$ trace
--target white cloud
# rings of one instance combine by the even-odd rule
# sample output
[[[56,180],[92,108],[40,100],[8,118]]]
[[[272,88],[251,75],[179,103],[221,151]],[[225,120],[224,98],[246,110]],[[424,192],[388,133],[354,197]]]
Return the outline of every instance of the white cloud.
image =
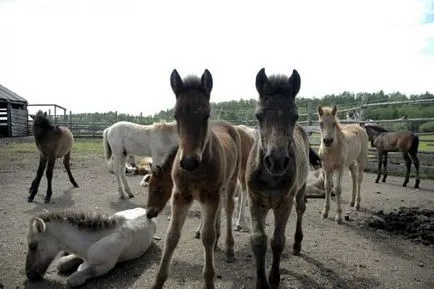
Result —
[[[266,73],[290,73],[294,67],[300,72],[302,79],[301,97],[319,96],[345,91],[400,91],[406,93],[418,93],[434,90],[434,51],[426,49],[434,37],[434,24],[422,24],[433,2],[396,0],[376,1],[160,1],[0,1],[0,83],[28,99],[30,103],[56,103],[76,112],[86,112],[116,110],[121,112],[150,114],[174,106],[174,97],[170,89],[169,74],[174,67],[181,75],[200,74],[208,67],[214,78],[213,102],[241,98],[256,98],[254,79],[259,68],[266,67]]]

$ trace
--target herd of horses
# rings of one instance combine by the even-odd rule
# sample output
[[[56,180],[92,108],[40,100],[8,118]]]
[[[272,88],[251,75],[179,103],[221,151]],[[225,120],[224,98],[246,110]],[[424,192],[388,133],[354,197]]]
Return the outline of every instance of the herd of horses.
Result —
[[[337,107],[318,107],[318,115],[321,132],[321,143],[318,153],[310,146],[307,133],[297,122],[299,116],[295,99],[300,89],[301,77],[295,69],[290,76],[278,75],[267,76],[263,68],[257,73],[255,84],[259,96],[255,113],[257,128],[251,128],[219,120],[210,120],[213,79],[211,73],[206,69],[200,77],[193,75],[182,78],[175,69],[170,75],[170,84],[175,97],[174,122],[143,125],[126,122],[118,122],[103,131],[103,142],[108,168],[115,174],[120,198],[134,197],[125,175],[131,155],[150,156],[148,173],[142,182],[149,188],[146,208],[122,211],[110,216],[90,212],[80,213],[72,211],[48,212],[32,217],[27,238],[29,246],[26,263],[26,273],[29,279],[41,278],[59,250],[70,253],[60,259],[58,270],[63,272],[80,266],[68,279],[69,286],[80,286],[88,279],[104,274],[113,268],[117,262],[138,257],[148,248],[156,229],[154,219],[171,200],[171,216],[165,239],[164,248],[152,289],[162,288],[169,276],[169,269],[174,251],[177,247],[188,212],[194,201],[198,201],[201,208],[201,221],[195,236],[201,239],[204,250],[203,288],[214,288],[215,276],[214,254],[220,234],[222,208],[226,214],[225,262],[234,262],[235,256],[232,217],[235,209],[234,196],[239,194],[236,230],[245,226],[245,209],[247,200],[251,218],[250,241],[256,264],[256,289],[279,288],[280,278],[280,261],[286,240],[285,229],[294,204],[296,213],[296,226],[292,251],[294,255],[300,254],[303,237],[303,215],[306,209],[306,194],[309,166],[319,171],[326,194],[322,218],[328,218],[332,191],[336,197],[336,223],[342,223],[341,186],[344,171],[348,168],[353,182],[351,204],[357,211],[361,205],[361,186],[368,155],[368,143],[377,148],[379,158],[378,183],[382,163],[385,168],[383,183],[387,176],[387,152],[401,151],[407,164],[407,172],[403,186],[407,185],[412,160],[416,168],[415,188],[419,188],[418,136],[410,132],[389,132],[377,126],[353,124],[344,126],[339,123]],[[34,120],[32,128],[40,158],[37,174],[31,185],[28,201],[33,201],[47,163],[47,190],[45,202],[50,202],[52,191],[51,182],[55,160],[61,156],[73,187],[78,187],[70,171],[70,155],[74,140],[71,132],[65,127],[51,125],[46,115],[39,110]],[[271,209],[274,214],[274,230],[271,237],[272,265],[268,277],[266,269],[267,236],[265,230],[265,218]],[[138,172],[133,161],[132,168]],[[336,174],[336,184],[332,181]]]

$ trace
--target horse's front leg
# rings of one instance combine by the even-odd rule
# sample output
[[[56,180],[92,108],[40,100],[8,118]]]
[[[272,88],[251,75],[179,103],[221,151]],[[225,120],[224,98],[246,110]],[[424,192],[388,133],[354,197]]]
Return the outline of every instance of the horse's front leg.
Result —
[[[273,235],[271,239],[271,247],[273,256],[272,261],[272,265],[271,270],[269,276],[269,281],[271,288],[275,289],[279,288],[280,280],[280,262],[282,253],[284,249],[286,239],[285,234],[285,230],[288,219],[292,208],[293,202],[293,198],[287,198],[278,208],[273,210],[274,214],[275,223],[275,227]],[[296,235],[297,239],[294,244],[295,251],[299,252],[301,245],[302,232],[297,223]],[[303,198],[302,202],[304,203],[304,194],[302,197]]]
[[[71,287],[77,287],[81,286],[88,280],[105,274],[111,270],[116,264],[115,260],[114,262],[105,263],[98,265],[92,265],[85,262],[79,266],[78,270],[72,274],[70,276],[67,280],[67,284]]]
[[[46,166],[47,162],[47,157],[41,153],[40,152],[39,163],[39,164],[36,175],[33,181],[29,190],[30,196],[29,194],[28,201],[28,202],[32,202],[38,190],[42,176]]]
[[[83,264],[83,259],[80,257],[74,254],[71,254],[61,257],[57,263],[56,267],[59,273],[66,273],[76,269],[82,262]]]
[[[419,187],[420,182],[419,169],[419,160],[417,156],[417,153],[410,153],[410,156],[412,160],[415,167],[416,173],[415,184],[414,188],[418,189]]]
[[[322,214],[322,216],[325,220],[328,216],[330,205],[331,193],[333,185],[333,175],[334,173],[332,169],[326,169],[328,170],[324,170],[325,177],[324,181],[325,185],[324,184],[325,190],[325,199],[324,206]]]
[[[63,161],[63,163],[68,175],[70,181],[75,188],[79,187],[72,175],[70,167],[70,152],[69,152],[64,156]]]
[[[342,214],[341,199],[342,185],[343,169],[339,169],[337,172],[337,177],[335,189],[336,201],[336,212],[335,221],[339,224],[341,224],[342,220]]]
[[[49,203],[51,199],[52,193],[52,183],[53,171],[56,159],[56,156],[49,156],[48,158],[47,171],[46,169],[47,186],[47,190],[46,195],[44,201],[45,203]]]
[[[381,177],[381,171],[383,159],[383,153],[382,151],[378,151],[378,163],[377,176],[375,182],[376,183],[378,183]]]
[[[388,175],[387,163],[388,161],[388,152],[384,152],[383,163],[384,170],[383,175],[382,181],[383,183],[386,182],[386,179]]]
[[[173,253],[179,241],[181,235],[181,231],[186,219],[188,211],[192,204],[192,198],[187,198],[178,191],[174,190],[172,198],[171,214],[171,218],[167,232],[163,252],[156,277],[155,284],[150,288],[155,289],[161,289],[168,277],[169,268]]]
[[[202,204],[201,212],[201,216],[203,216],[203,225],[201,235],[202,243],[204,248],[205,260],[203,271],[204,284],[203,289],[215,289],[214,280],[215,275],[214,256],[214,249],[217,237],[216,227],[218,220],[219,216],[220,204],[220,193],[219,191],[208,194],[208,195],[217,197],[215,199],[209,200]]]
[[[267,248],[267,236],[265,232],[265,221],[268,210],[266,208],[250,197],[249,208],[250,208],[252,224],[252,230],[250,236],[250,240],[253,253],[255,257],[256,263],[257,278],[256,283],[256,289],[270,289],[270,285],[266,275],[265,257]]]

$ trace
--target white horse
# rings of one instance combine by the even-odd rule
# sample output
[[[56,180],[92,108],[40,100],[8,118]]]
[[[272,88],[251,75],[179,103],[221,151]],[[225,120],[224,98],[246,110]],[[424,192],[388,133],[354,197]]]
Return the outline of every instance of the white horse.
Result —
[[[41,279],[52,262],[60,251],[72,253],[60,258],[57,264],[57,271],[64,273],[69,272],[79,264],[78,270],[71,274],[67,281],[69,286],[74,287],[83,285],[88,279],[103,275],[108,272],[119,262],[134,259],[145,253],[151,245],[153,237],[156,231],[156,222],[146,216],[146,210],[142,208],[129,209],[107,216],[92,212],[78,212],[70,210],[44,213],[31,219],[27,237],[28,249],[25,268],[27,277],[31,280]]]
[[[170,150],[174,147],[178,145],[178,138],[176,122],[167,123],[163,122],[150,125],[141,125],[129,122],[122,121],[116,123],[104,130],[103,135],[103,141],[105,153],[107,163],[113,155],[113,161],[114,171],[118,185],[118,191],[122,199],[126,197],[125,192],[130,198],[135,197],[128,184],[125,174],[126,155],[136,155],[151,156],[153,164],[157,165],[161,163]]]

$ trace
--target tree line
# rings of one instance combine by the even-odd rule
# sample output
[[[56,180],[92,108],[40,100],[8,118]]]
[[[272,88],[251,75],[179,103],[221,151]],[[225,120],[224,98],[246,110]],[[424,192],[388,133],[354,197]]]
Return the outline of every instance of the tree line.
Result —
[[[434,98],[433,94],[427,92],[423,94],[411,95],[407,95],[397,92],[388,94],[381,91],[374,93],[357,93],[345,92],[335,95],[336,94],[326,95],[321,98],[308,98],[302,97],[296,99],[299,114],[307,113],[310,104],[312,115],[311,113],[312,120],[317,120],[316,109],[317,105],[326,106],[336,105],[342,109],[360,106],[364,98],[368,104],[369,103],[405,101],[419,99],[425,99]],[[235,124],[242,124],[254,126],[257,122],[253,115],[256,107],[256,99],[242,99],[216,103],[212,102],[211,119],[223,119]],[[434,105],[430,104],[400,104],[375,107],[370,107],[365,110],[365,119],[382,120],[397,119],[404,116],[411,118],[421,118],[434,117]],[[174,120],[173,115],[173,107],[148,116],[140,116],[123,113],[112,112],[72,114],[72,121],[97,122],[107,122],[112,123],[123,120],[144,124],[151,124],[162,120],[169,121]],[[422,122],[406,123],[383,124],[381,125],[391,129],[409,129],[417,132],[424,131],[434,132],[434,122]],[[306,120],[306,116],[302,116],[299,120],[302,121]],[[346,116],[340,113],[339,117],[343,118]]]

